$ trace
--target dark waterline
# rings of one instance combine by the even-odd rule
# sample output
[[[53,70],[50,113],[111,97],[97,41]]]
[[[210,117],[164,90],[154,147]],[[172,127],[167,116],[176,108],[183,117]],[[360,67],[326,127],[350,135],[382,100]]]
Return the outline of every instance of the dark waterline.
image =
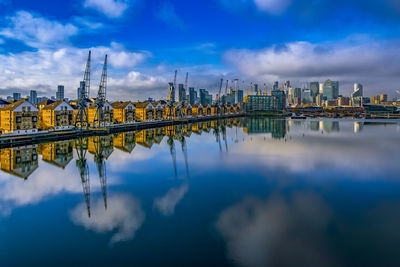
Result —
[[[290,120],[266,118],[243,118],[216,121],[66,141],[4,149],[0,151],[0,266],[21,265],[124,265],[249,266],[378,266],[399,266],[400,218],[400,124],[359,122],[348,120]]]

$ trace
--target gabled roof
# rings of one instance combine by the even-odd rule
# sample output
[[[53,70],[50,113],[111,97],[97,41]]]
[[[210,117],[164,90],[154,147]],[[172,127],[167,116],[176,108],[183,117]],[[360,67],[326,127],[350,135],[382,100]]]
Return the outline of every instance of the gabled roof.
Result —
[[[135,103],[132,104],[134,104],[136,108],[147,108],[147,107],[149,104],[154,108],[153,104],[150,102],[139,102]]]
[[[6,105],[11,104],[9,102],[5,101],[5,100],[0,98],[0,105]]]
[[[51,104],[47,105],[42,109],[44,110],[53,110],[59,106],[61,104],[65,102],[67,104],[64,100],[59,100]]]
[[[13,110],[15,109],[25,102],[25,101],[29,103],[33,106],[32,104],[25,99],[20,100],[18,101],[3,107],[1,110]]]
[[[119,109],[123,109],[127,107],[131,102],[129,101],[124,101],[126,102],[120,101],[115,102],[111,103],[111,106],[114,108]]]

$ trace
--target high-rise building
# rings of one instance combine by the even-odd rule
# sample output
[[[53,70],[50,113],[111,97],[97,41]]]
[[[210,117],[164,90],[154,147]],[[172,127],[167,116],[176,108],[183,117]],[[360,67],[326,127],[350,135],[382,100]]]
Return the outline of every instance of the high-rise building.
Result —
[[[186,91],[183,84],[179,84],[178,87],[178,101],[181,102],[185,102],[186,100]]]
[[[14,101],[18,101],[21,100],[21,94],[19,93],[13,93],[13,99]]]
[[[338,81],[334,81],[328,80],[324,83],[323,88],[323,95],[324,99],[329,100],[335,100],[338,98],[339,94],[339,83]]]
[[[81,81],[80,83],[80,87],[77,90],[77,97],[78,99],[88,97],[86,96],[85,95],[85,89],[86,91],[85,86],[86,88],[85,83],[85,81]]]
[[[238,103],[243,102],[244,94],[243,90],[238,89],[238,102],[240,102]]]
[[[279,86],[279,82],[277,81],[275,81],[273,86],[273,90],[278,90]]]
[[[311,82],[310,84],[311,96],[315,97],[319,92],[319,82]]]
[[[362,97],[363,95],[363,86],[361,84],[357,83],[355,83],[354,86],[354,90],[352,94],[351,95],[352,98],[358,97]]]
[[[34,90],[32,90],[30,91],[29,102],[35,105],[36,103],[37,105],[37,92]]]
[[[173,102],[175,102],[175,88],[173,83],[169,83],[168,86],[168,93],[167,100]]]
[[[197,97],[197,93],[193,87],[190,87],[189,90],[189,101],[190,105],[194,105],[196,101]]]
[[[212,95],[210,95],[208,91],[205,89],[201,89],[199,90],[200,94],[200,102],[203,106],[209,104],[211,105],[212,103]]]
[[[387,94],[381,94],[379,97],[379,99],[380,103],[384,103],[388,101],[388,97]]]
[[[56,99],[59,100],[63,100],[64,98],[64,86],[62,85],[58,85],[57,91],[56,94]]]

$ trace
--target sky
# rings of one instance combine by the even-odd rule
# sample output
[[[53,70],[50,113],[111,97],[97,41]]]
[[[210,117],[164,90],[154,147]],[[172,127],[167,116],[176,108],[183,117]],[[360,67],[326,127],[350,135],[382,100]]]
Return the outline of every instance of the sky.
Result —
[[[0,0],[0,96],[5,97],[15,91],[27,96],[30,90],[37,90],[39,95],[54,96],[58,84],[64,84],[66,97],[76,99],[76,89],[83,77],[88,50],[92,50],[92,68],[90,97],[96,97],[105,53],[109,58],[107,97],[111,100],[144,100],[150,97],[155,99],[166,98],[168,83],[174,79],[174,71],[178,70],[178,83],[184,83],[186,72],[189,72],[189,87],[206,88],[213,94],[218,92],[220,79],[232,81],[236,77],[242,89],[246,89],[252,83],[271,86],[274,81],[284,82],[289,79],[295,87],[311,81],[339,80],[341,95],[350,95],[354,83],[362,83],[367,96],[385,92],[391,97],[398,97],[396,90],[400,89],[400,0],[200,0],[82,0],[58,1]]]

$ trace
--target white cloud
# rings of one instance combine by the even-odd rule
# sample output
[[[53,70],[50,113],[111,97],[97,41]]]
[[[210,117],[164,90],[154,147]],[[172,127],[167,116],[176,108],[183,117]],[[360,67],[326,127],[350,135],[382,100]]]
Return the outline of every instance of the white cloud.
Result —
[[[116,231],[111,238],[110,243],[113,244],[118,242],[131,240],[134,236],[136,231],[141,227],[145,219],[145,215],[138,200],[129,195],[118,195],[107,198],[107,209],[105,209],[103,199],[96,199],[91,206],[91,218],[88,217],[87,211],[85,203],[81,203],[70,212],[70,218],[74,224],[83,226],[86,229],[94,231],[98,233],[104,233]]]
[[[395,82],[400,73],[400,55],[396,53],[399,41],[375,41],[367,37],[351,37],[348,39],[341,41],[321,43],[299,42],[293,42],[278,46],[273,46],[257,50],[242,49],[236,50],[230,50],[225,53],[224,58],[228,65],[235,67],[241,73],[255,79],[272,81],[273,80],[297,79],[305,81],[318,80],[324,80],[329,78],[336,79],[342,82],[350,84],[354,82],[361,82],[380,89],[383,87],[393,87],[397,88],[397,82]]]
[[[37,48],[40,47],[48,47],[60,43],[65,43],[72,36],[78,34],[78,28],[71,24],[62,24],[56,21],[51,21],[25,11],[17,11],[14,15],[7,18],[8,26],[0,31],[0,35],[4,37],[19,40],[30,46]]]
[[[53,95],[58,84],[65,84],[66,97],[75,97],[76,93],[76,89],[79,85],[79,81],[82,79],[88,50],[92,49],[92,86],[91,95],[96,94],[97,85],[100,78],[100,73],[105,54],[109,54],[109,63],[110,67],[109,74],[109,87],[123,88],[127,89],[126,94],[132,93],[131,89],[139,89],[144,83],[151,87],[160,80],[144,74],[130,74],[129,68],[132,68],[145,61],[151,54],[145,51],[129,51],[114,43],[107,47],[95,47],[84,49],[70,47],[50,49],[51,48],[43,48],[36,51],[23,52],[16,54],[4,54],[0,55],[0,80],[2,95],[5,96],[10,93],[16,88],[27,91],[33,89],[39,90],[42,94]],[[110,97],[118,97],[113,91],[110,91]],[[119,71],[120,68],[128,68],[128,71]]]
[[[154,207],[158,210],[165,216],[169,216],[174,214],[176,205],[183,199],[188,190],[188,186],[189,185],[185,184],[177,188],[173,188],[168,191],[165,196],[157,198],[154,201]]]
[[[226,8],[238,12],[242,12],[244,8],[254,8],[260,11],[273,15],[279,15],[283,13],[290,5],[292,1],[290,0],[220,0],[221,4]]]
[[[86,8],[90,8],[102,13],[107,16],[111,18],[117,18],[123,15],[124,12],[129,8],[130,2],[131,1],[125,0],[85,0],[83,6]]]
[[[273,14],[280,14],[285,11],[288,6],[290,5],[291,1],[289,0],[254,0],[255,5],[257,6],[259,10],[267,12]]]

